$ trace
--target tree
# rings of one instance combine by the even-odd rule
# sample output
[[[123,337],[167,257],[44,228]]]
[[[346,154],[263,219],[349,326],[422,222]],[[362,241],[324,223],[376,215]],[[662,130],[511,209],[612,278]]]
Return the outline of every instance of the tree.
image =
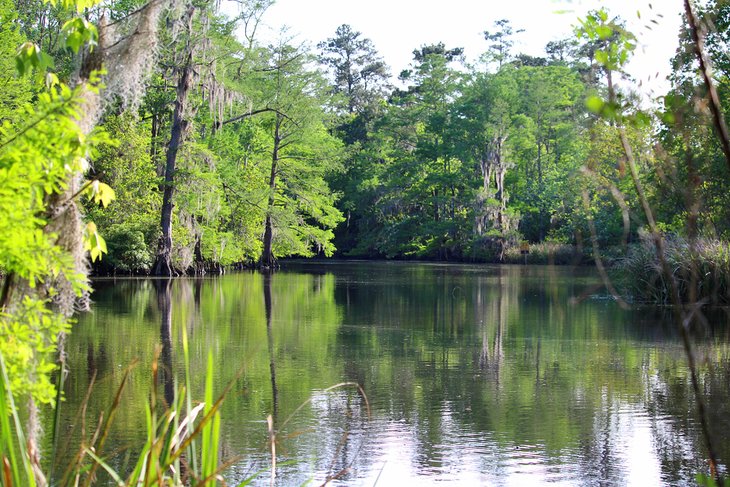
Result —
[[[576,39],[561,39],[563,40],[549,41],[545,47],[545,51],[548,55],[551,62],[560,64],[567,63],[573,58],[577,44]]]
[[[577,72],[565,66],[545,66],[541,67],[523,67],[515,71],[520,92],[518,111],[523,117],[520,122],[521,129],[518,134],[522,148],[521,155],[525,156],[518,164],[524,173],[524,191],[519,194],[515,193],[521,202],[522,217],[521,228],[523,235],[534,241],[542,241],[549,233],[551,216],[567,195],[561,187],[580,168],[581,155],[579,151],[580,141],[583,130],[585,88]]]
[[[366,38],[361,38],[361,33],[353,30],[349,25],[343,24],[337,28],[334,37],[321,42],[317,46],[320,50],[319,62],[330,69],[333,80],[333,92],[345,96],[345,109],[350,114],[360,113],[369,108],[382,94],[388,78],[388,68],[377,52],[371,40]]]
[[[349,145],[366,139],[370,124],[380,111],[379,102],[383,99],[388,87],[389,69],[379,55],[370,39],[362,38],[360,32],[354,31],[346,23],[337,28],[335,36],[318,44],[319,54],[318,61],[330,72],[335,109],[339,116],[337,129],[343,141]]]
[[[694,213],[699,217],[694,224],[700,233],[718,236],[726,240],[730,234],[729,218],[730,196],[727,191],[726,177],[728,165],[721,140],[717,119],[712,110],[714,103],[706,82],[698,77],[699,65],[696,46],[689,23],[685,21],[679,36],[679,47],[672,61],[671,89],[663,99],[661,142],[667,155],[660,168],[662,176],[654,179],[658,190],[652,202],[657,211],[657,217],[669,230],[684,235],[690,232],[685,221],[687,215]],[[722,1],[712,1],[696,7],[696,16],[701,30],[706,30],[706,63],[712,68],[712,79],[716,88],[720,110],[726,113],[730,106],[727,101],[730,90],[730,65],[726,58],[725,47],[730,39],[726,30],[730,24],[730,5]],[[677,169],[674,159],[689,161]],[[702,211],[692,210],[701,203]]]
[[[516,227],[516,215],[508,210],[507,205],[509,197],[505,184],[506,171],[515,165],[510,159],[507,142],[512,134],[513,120],[517,106],[518,90],[515,67],[507,66],[494,74],[485,74],[477,75],[465,91],[464,97],[459,102],[464,147],[469,157],[476,162],[481,178],[481,185],[474,202],[474,222],[476,237],[497,238],[500,260],[504,259],[504,251],[508,235]]]
[[[15,65],[15,54],[18,48],[25,40],[16,24],[17,14],[12,7],[12,0],[0,0],[0,123],[5,120],[16,121],[17,117],[21,112],[21,107],[30,102],[33,93],[28,79],[16,76]]]
[[[331,242],[334,236],[332,230],[342,219],[342,215],[334,206],[337,196],[330,192],[324,178],[327,173],[338,169],[339,143],[328,132],[324,122],[325,118],[321,103],[324,85],[317,73],[307,70],[308,55],[283,42],[272,49],[268,68],[262,71],[263,97],[267,102],[262,112],[262,123],[268,142],[269,167],[262,253],[259,264],[265,268],[273,268],[277,255],[314,255],[315,250],[329,256],[335,251]]]
[[[210,145],[223,124],[225,108],[244,105],[245,94],[238,90],[242,85],[236,81],[246,75],[245,68],[249,52],[253,50],[255,30],[261,15],[272,2],[254,0],[243,2],[242,12],[233,21],[218,17],[215,10],[218,6],[208,3],[197,7],[191,3],[178,21],[181,31],[176,34],[182,39],[172,43],[180,48],[170,53],[171,69],[164,72],[176,85],[169,140],[165,154],[162,209],[160,222],[161,234],[153,273],[157,275],[170,275],[191,270],[202,271],[209,264],[216,268],[223,261],[229,264],[250,254],[250,245],[229,245],[232,236],[216,221],[218,210],[224,219],[230,210],[217,204],[223,199],[222,183],[215,169],[216,157],[202,145],[196,145],[196,141],[207,141]],[[175,194],[179,191],[180,161],[184,164],[190,205],[179,205],[176,213]],[[235,40],[237,21],[243,21],[248,47]],[[204,188],[207,197],[202,199],[191,193]],[[184,238],[180,245],[174,245],[173,238],[175,233]],[[153,106],[153,115],[159,120],[159,113],[165,111],[163,103],[162,111]],[[173,229],[175,220],[185,223],[185,228]],[[211,204],[201,211],[203,199]],[[188,160],[181,160],[181,155],[189,155]],[[204,233],[211,241],[205,242]],[[154,130],[159,133],[159,123]]]
[[[196,9],[191,2],[179,22],[183,24],[184,28],[183,48],[179,54],[177,67],[176,94],[172,118],[171,133],[166,152],[160,226],[161,234],[155,263],[152,270],[153,275],[172,276],[175,272],[172,261],[172,230],[173,197],[175,189],[175,177],[178,152],[189,129],[191,121],[190,116],[189,98],[193,88],[195,44],[193,29],[194,16]]]
[[[95,263],[95,271],[100,272],[149,272],[154,261],[155,247],[157,241],[161,200],[158,189],[158,181],[150,154],[149,123],[142,123],[134,112],[127,111],[119,115],[106,116],[103,127],[113,142],[100,145],[98,155],[94,158],[92,170],[95,177],[115,189],[116,203],[104,209],[90,202],[85,205],[86,215],[96,223],[107,244],[108,253],[105,258]]]
[[[494,21],[494,31],[483,31],[484,39],[489,43],[488,47],[489,49],[485,55],[486,61],[496,61],[499,69],[510,59],[511,53],[511,49],[514,44],[513,36],[525,31],[522,29],[514,30],[509,20],[505,19]]]
[[[401,79],[410,84],[406,90],[397,90],[391,97],[391,107],[378,127],[383,133],[391,165],[387,170],[384,193],[378,203],[387,226],[381,231],[379,250],[389,256],[410,255],[449,258],[461,252],[463,220],[467,218],[464,203],[466,194],[461,161],[454,154],[454,139],[451,135],[453,116],[451,105],[459,95],[462,74],[450,65],[461,58],[462,48],[448,49],[441,43],[414,50],[412,67],[401,74]]]

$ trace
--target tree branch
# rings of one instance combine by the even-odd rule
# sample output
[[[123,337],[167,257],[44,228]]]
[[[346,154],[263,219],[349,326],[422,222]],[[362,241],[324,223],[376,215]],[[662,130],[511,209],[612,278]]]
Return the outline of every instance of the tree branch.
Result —
[[[724,119],[718,94],[711,77],[711,65],[704,50],[704,35],[701,35],[698,24],[696,15],[692,5],[691,0],[684,0],[685,10],[693,41],[693,46],[698,59],[702,76],[706,87],[708,91],[708,98],[712,114],[715,127],[718,133],[728,169],[730,170],[730,136]]]
[[[223,121],[218,124],[222,126],[226,124],[235,122],[251,116],[267,112],[272,112],[277,114],[284,118],[285,118],[295,123],[289,116],[282,112],[274,108],[267,108],[269,107],[255,110],[242,114],[233,117]]]

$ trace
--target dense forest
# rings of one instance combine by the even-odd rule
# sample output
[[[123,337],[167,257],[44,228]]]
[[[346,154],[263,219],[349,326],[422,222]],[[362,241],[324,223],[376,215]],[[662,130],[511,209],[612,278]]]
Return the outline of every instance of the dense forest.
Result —
[[[149,74],[131,86],[108,84],[99,126],[105,135],[89,162],[88,179],[108,185],[117,197],[107,208],[92,199],[83,210],[105,241],[108,255],[94,266],[101,273],[133,272],[172,275],[242,265],[271,266],[285,256],[331,256],[486,261],[498,262],[518,254],[519,241],[577,246],[589,255],[595,243],[607,249],[638,241],[644,222],[618,131],[624,130],[659,228],[675,236],[687,235],[687,216],[696,202],[703,205],[695,226],[702,235],[727,238],[729,227],[724,154],[713,136],[707,107],[697,106],[704,86],[698,76],[689,30],[682,32],[669,94],[654,102],[655,112],[647,110],[622,69],[636,42],[620,21],[601,11],[594,16],[607,35],[597,35],[585,24],[577,38],[550,42],[541,58],[513,51],[514,27],[502,19],[484,31],[485,51],[476,65],[466,66],[462,48],[440,44],[417,46],[411,64],[394,80],[370,39],[345,24],[316,46],[293,44],[284,37],[276,45],[260,45],[255,29],[265,18],[266,2],[252,2],[235,17],[222,16],[212,3],[180,5],[165,12]],[[21,123],[27,113],[18,108],[43,94],[44,69],[67,82],[93,52],[74,54],[64,32],[73,11],[41,2],[5,2],[2,50],[6,65],[1,117],[11,124]],[[722,101],[729,67],[721,54],[726,41],[726,4],[710,2],[702,13],[716,28],[706,42]],[[140,2],[116,2],[107,8],[89,8],[87,17],[99,21],[99,43],[105,30],[132,29]],[[13,57],[20,44],[37,46],[45,64],[24,77],[13,76]],[[677,169],[676,161],[692,156],[696,175]],[[693,202],[682,190],[691,182],[696,189]],[[137,90],[133,98],[112,90]],[[617,112],[629,121],[618,128]],[[622,49],[617,62],[608,57]]]

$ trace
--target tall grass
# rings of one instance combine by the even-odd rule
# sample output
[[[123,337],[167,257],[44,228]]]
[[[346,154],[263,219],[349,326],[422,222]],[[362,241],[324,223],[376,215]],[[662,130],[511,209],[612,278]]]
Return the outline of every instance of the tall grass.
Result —
[[[205,401],[194,406],[188,388],[181,386],[172,404],[158,405],[157,398],[159,348],[152,365],[153,389],[145,406],[146,422],[146,440],[130,474],[125,478],[110,465],[104,448],[117,412],[121,405],[121,398],[133,366],[128,367],[108,411],[101,417],[97,427],[90,438],[83,439],[79,448],[59,481],[53,484],[60,486],[88,486],[95,483],[101,468],[117,486],[212,486],[221,481],[220,472],[229,465],[221,465],[219,461],[220,427],[220,409],[223,399],[231,386],[232,381],[218,398],[213,397],[213,359],[209,352],[205,385]],[[0,485],[5,487],[46,485],[40,466],[34,463],[26,445],[22,424],[15,403],[2,354],[0,354],[0,451],[1,468]],[[188,359],[186,350],[185,359],[187,368]]]
[[[24,434],[12,392],[3,355],[0,350],[0,455],[2,462],[2,486],[7,487],[14,485],[36,487],[36,481],[32,462],[26,444]]]
[[[683,303],[692,302],[692,291],[696,302],[709,305],[730,305],[730,244],[717,239],[705,238],[697,238],[692,246],[686,238],[678,236],[665,237],[664,256],[670,268]],[[657,257],[655,246],[650,235],[642,235],[639,242],[631,245],[625,257],[616,261],[613,269],[620,288],[630,299],[641,302],[672,303],[670,284]],[[693,280],[693,267],[697,272]]]

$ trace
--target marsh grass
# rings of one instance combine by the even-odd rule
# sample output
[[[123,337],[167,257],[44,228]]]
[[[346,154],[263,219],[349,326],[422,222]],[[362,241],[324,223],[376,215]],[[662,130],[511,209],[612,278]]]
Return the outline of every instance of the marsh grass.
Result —
[[[694,287],[694,300],[705,305],[730,305],[730,244],[717,239],[707,238],[697,238],[692,244],[685,238],[678,236],[665,237],[664,257],[671,270],[671,277],[676,285],[683,303],[692,302]],[[637,302],[652,302],[666,304],[672,304],[670,285],[657,257],[655,246],[650,235],[642,235],[639,242],[631,245],[625,257],[616,261],[613,269],[616,281],[621,291],[630,299]],[[693,268],[696,269],[696,276],[693,280]]]

